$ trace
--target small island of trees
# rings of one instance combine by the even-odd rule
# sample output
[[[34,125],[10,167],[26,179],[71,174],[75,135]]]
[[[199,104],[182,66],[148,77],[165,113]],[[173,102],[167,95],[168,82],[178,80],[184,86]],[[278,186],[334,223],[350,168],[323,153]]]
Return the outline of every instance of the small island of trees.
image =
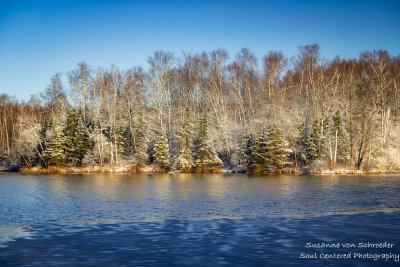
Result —
[[[250,50],[242,49],[231,61],[226,50],[220,49],[193,55],[184,53],[180,59],[168,52],[158,51],[148,58],[149,68],[147,72],[138,66],[123,72],[114,65],[109,69],[91,66],[83,62],[68,74],[68,87],[64,87],[61,73],[56,73],[43,93],[24,102],[6,95],[0,96],[0,165],[7,169],[15,167],[27,170],[74,167],[81,169],[97,167],[139,171],[160,171],[205,172],[225,169],[255,172],[295,170],[393,170],[400,169],[400,56],[394,57],[382,50],[361,53],[359,59],[341,59],[327,60],[321,57],[318,44],[300,46],[298,57],[288,58],[278,51],[270,51],[260,62]]]

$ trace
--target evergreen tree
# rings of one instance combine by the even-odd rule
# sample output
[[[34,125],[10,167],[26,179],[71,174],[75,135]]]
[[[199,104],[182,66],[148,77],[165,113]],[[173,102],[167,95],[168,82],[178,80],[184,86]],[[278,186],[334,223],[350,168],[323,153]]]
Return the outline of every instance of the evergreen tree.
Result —
[[[114,152],[115,162],[118,163],[122,160],[125,151],[126,141],[128,137],[127,134],[129,131],[128,118],[126,113],[127,105],[126,100],[123,96],[121,92],[120,88],[117,88],[115,103],[115,110],[113,114],[112,132],[111,133],[112,138],[112,142],[114,146]]]
[[[67,115],[67,117],[66,126],[64,131],[65,139],[65,144],[66,150],[65,148],[66,161],[69,163],[75,163],[77,162],[77,158],[75,157],[76,147],[77,149],[75,142],[75,133],[77,129],[78,119],[78,114],[75,108],[72,108]]]
[[[242,150],[243,166],[249,168],[252,166],[253,160],[253,154],[255,143],[255,138],[254,134],[249,134],[244,137],[243,142]]]
[[[184,114],[185,118],[184,124],[179,137],[180,145],[178,156],[175,158],[174,163],[174,167],[181,171],[190,171],[194,164],[193,160],[192,149],[193,142],[192,141],[192,126],[189,109],[186,109]]]
[[[252,158],[251,171],[259,171],[269,167],[270,164],[278,168],[283,168],[287,161],[286,145],[282,133],[276,125],[274,125],[267,130],[269,131],[262,130],[256,139],[252,153]]]
[[[165,132],[160,135],[158,142],[155,145],[154,149],[154,153],[155,163],[157,163],[160,167],[164,169],[168,169],[169,167],[170,161],[170,157],[168,139],[165,133]]]
[[[297,118],[295,121],[295,126],[289,139],[289,143],[292,150],[296,167],[297,168],[298,167],[298,163],[304,163],[304,165],[307,161],[307,156],[306,152],[307,146],[308,132],[306,127],[305,126],[304,122],[300,121]]]
[[[76,130],[74,137],[75,150],[74,157],[77,161],[78,164],[81,164],[83,159],[87,152],[92,146],[92,142],[89,138],[89,130],[84,124],[80,115],[78,121],[78,122]]]
[[[278,168],[282,168],[286,164],[287,160],[286,144],[281,131],[280,130],[277,126],[278,125],[273,125],[269,130],[267,134],[265,142],[266,144],[266,163],[274,165]]]
[[[313,123],[310,136],[309,137],[307,141],[307,161],[312,163],[315,159],[319,158],[322,150],[323,144],[323,139],[321,126],[317,118]]]
[[[258,135],[255,141],[253,151],[252,149],[251,168],[249,168],[253,171],[259,171],[265,167],[267,159],[266,156],[266,144],[267,146],[266,139],[266,135],[265,130],[261,130]]]
[[[47,141],[45,153],[45,157],[48,165],[55,165],[64,164],[66,161],[65,146],[66,142],[65,141],[65,137],[61,127],[59,126],[57,122],[53,121],[52,121],[50,129],[46,132],[47,137]]]
[[[204,116],[200,121],[199,130],[199,135],[195,152],[196,156],[195,164],[194,164],[197,169],[200,170],[208,169],[222,166],[223,164],[214,150],[212,145],[210,142],[208,127],[207,115],[205,113]]]
[[[67,118],[67,122],[66,126],[64,130],[65,140],[65,148],[66,162],[74,164],[81,164],[84,157],[88,149],[90,149],[92,145],[89,138],[89,130],[83,123],[81,114],[76,111],[76,109],[72,109],[68,114]]]
[[[134,131],[135,133],[135,139],[134,143],[135,147],[135,159],[138,165],[144,165],[148,160],[147,148],[148,148],[146,137],[146,133],[147,131],[146,127],[146,123],[143,117],[143,114],[141,113],[138,121]]]

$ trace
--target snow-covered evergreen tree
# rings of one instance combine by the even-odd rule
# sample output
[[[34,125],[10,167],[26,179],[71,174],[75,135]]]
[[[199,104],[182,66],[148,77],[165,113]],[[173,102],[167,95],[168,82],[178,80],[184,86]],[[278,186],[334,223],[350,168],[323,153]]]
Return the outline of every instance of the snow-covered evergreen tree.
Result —
[[[222,166],[223,163],[214,150],[209,136],[208,125],[207,114],[205,113],[203,117],[200,121],[199,130],[199,134],[195,151],[196,157],[195,164],[194,164],[197,170],[203,170],[210,169]]]
[[[307,155],[306,153],[308,136],[308,132],[304,122],[300,119],[296,119],[295,122],[294,126],[292,129],[291,135],[289,139],[289,144],[292,151],[292,155],[295,163],[296,168],[298,167],[299,163],[301,163],[305,164],[307,161]]]
[[[259,171],[265,169],[269,167],[269,165],[274,166],[278,168],[282,168],[287,162],[288,157],[288,153],[286,150],[287,145],[280,129],[276,126],[278,125],[274,125],[267,130],[268,131],[262,130],[256,139],[252,153],[252,162],[251,167],[252,171]]]
[[[287,158],[286,144],[283,136],[281,131],[278,127],[277,125],[273,125],[269,130],[267,134],[266,141],[266,163],[274,165],[278,168],[282,168],[287,162]]]
[[[74,136],[75,152],[74,158],[76,159],[78,164],[81,164],[84,157],[88,150],[91,148],[92,144],[91,140],[89,138],[89,130],[84,124],[81,116],[79,116],[76,131]]]
[[[118,165],[123,160],[126,144],[126,139],[128,138],[127,133],[129,132],[129,128],[126,110],[127,109],[126,100],[123,96],[120,88],[119,87],[116,89],[116,93],[114,107],[111,118],[111,140],[113,147],[114,160]]]
[[[77,149],[75,141],[75,134],[77,129],[78,119],[78,114],[75,108],[72,108],[67,115],[67,117],[66,126],[64,131],[65,137],[65,144],[66,150],[65,148],[66,161],[69,163],[75,163],[77,162],[77,158],[75,156],[76,149]]]
[[[46,149],[44,154],[48,165],[57,165],[64,164],[66,161],[65,146],[66,143],[65,138],[62,127],[55,121],[52,121],[50,129],[48,130],[46,134],[47,136]]]
[[[157,163],[160,167],[164,169],[168,169],[169,167],[170,161],[170,157],[168,139],[164,131],[159,137],[159,139],[155,145],[154,150],[155,163]]]
[[[185,114],[184,123],[180,136],[178,136],[180,143],[179,153],[178,154],[174,161],[174,167],[179,170],[182,171],[190,171],[194,165],[192,151],[193,142],[192,139],[192,125],[191,121],[190,112],[187,108]]]
[[[266,134],[265,130],[261,130],[256,138],[252,152],[251,162],[250,169],[253,171],[259,171],[265,167],[266,163],[266,144],[267,146],[266,139]]]
[[[143,165],[148,161],[147,146],[148,148],[146,137],[147,128],[146,127],[146,123],[143,117],[143,114],[140,114],[139,118],[134,131],[135,133],[135,143],[134,141],[135,147],[135,159],[137,164],[139,165]]]
[[[313,123],[310,135],[307,141],[307,158],[308,162],[312,162],[316,159],[320,157],[322,151],[324,139],[323,138],[322,131],[320,123],[318,119],[315,119]]]
[[[83,123],[81,114],[74,109],[72,109],[68,114],[67,118],[67,122],[66,126],[64,130],[65,140],[65,148],[66,162],[74,164],[81,164],[84,157],[88,149],[91,149],[92,143],[89,138],[89,130]]]
[[[242,165],[245,167],[249,168],[252,166],[253,160],[253,152],[255,144],[255,141],[256,139],[254,134],[248,134],[243,138],[242,155]]]

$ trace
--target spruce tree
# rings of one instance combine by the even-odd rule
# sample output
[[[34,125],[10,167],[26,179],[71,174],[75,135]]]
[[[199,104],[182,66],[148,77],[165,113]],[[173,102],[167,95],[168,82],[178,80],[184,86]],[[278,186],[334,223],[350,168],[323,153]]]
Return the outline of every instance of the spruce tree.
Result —
[[[265,167],[266,163],[266,134],[265,130],[261,130],[258,135],[255,141],[253,150],[252,152],[251,165],[250,169],[253,171],[259,171],[263,169]]]
[[[248,134],[243,138],[242,155],[243,161],[242,165],[245,167],[249,168],[252,166],[253,160],[253,154],[255,143],[255,138],[254,134]]]
[[[190,171],[194,164],[193,160],[192,149],[193,144],[192,137],[192,126],[189,109],[186,109],[185,112],[184,124],[179,137],[178,137],[180,142],[180,146],[178,154],[174,161],[174,167],[181,171]]]
[[[75,157],[76,149],[77,149],[75,141],[75,134],[77,129],[78,119],[78,114],[75,108],[72,108],[67,115],[67,117],[66,126],[64,131],[65,137],[66,147],[65,151],[66,157],[66,161],[69,163],[75,163],[77,162],[77,158]]]
[[[287,160],[286,144],[281,131],[277,126],[278,125],[274,125],[267,130],[262,130],[256,139],[253,147],[251,160],[252,162],[250,169],[253,171],[260,171],[269,167],[270,164],[278,168],[282,168],[286,164]]]
[[[287,161],[287,153],[285,147],[286,146],[284,138],[281,131],[280,130],[277,126],[278,125],[273,125],[269,130],[267,134],[265,142],[266,142],[266,163],[269,164],[274,165],[278,168],[283,168]]]
[[[111,136],[114,147],[114,151],[115,155],[114,155],[116,163],[120,162],[122,160],[125,150],[126,143],[126,139],[128,138],[127,134],[129,131],[129,127],[128,120],[126,112],[127,107],[126,100],[123,96],[120,88],[117,88],[115,103],[115,109],[113,119]]]
[[[296,167],[297,168],[298,167],[298,163],[304,163],[304,165],[307,161],[307,156],[306,152],[307,144],[307,140],[308,132],[304,122],[296,118],[295,123],[295,124],[292,130],[292,134],[289,139],[289,143],[292,150]]]
[[[50,128],[47,132],[47,136],[48,136],[45,153],[45,157],[48,165],[57,165],[64,164],[66,160],[65,147],[66,142],[65,141],[65,137],[61,127],[59,126],[57,122],[53,121]]]
[[[81,114],[76,111],[76,109],[72,109],[68,114],[67,118],[67,122],[66,126],[64,130],[65,140],[65,146],[66,162],[80,165],[88,149],[90,149],[92,145],[89,138],[89,129],[84,125]]]
[[[204,170],[219,167],[223,165],[222,161],[219,158],[217,154],[214,150],[212,145],[210,141],[208,126],[207,116],[205,113],[204,116],[200,121],[199,130],[199,136],[197,141],[197,145],[195,151],[196,156],[195,165],[196,169],[200,170]]]
[[[135,136],[134,134],[135,140],[134,144],[135,146],[135,158],[137,165],[141,166],[145,164],[148,160],[147,148],[148,148],[146,137],[146,133],[147,131],[146,127],[146,123],[143,117],[143,116],[142,112],[139,117],[138,121],[134,130]]]
[[[84,124],[80,115],[78,121],[78,122],[76,130],[74,137],[75,150],[74,157],[79,165],[80,164],[81,164],[84,157],[89,149],[91,148],[92,144],[90,139],[89,138],[89,131],[87,127]]]
[[[317,118],[313,123],[310,136],[309,137],[307,141],[307,161],[312,163],[315,159],[319,158],[322,148],[322,140],[321,127],[319,122]]]
[[[170,157],[168,139],[164,131],[160,136],[158,141],[155,145],[154,150],[155,163],[157,163],[160,167],[164,169],[168,169],[169,167],[170,161]]]

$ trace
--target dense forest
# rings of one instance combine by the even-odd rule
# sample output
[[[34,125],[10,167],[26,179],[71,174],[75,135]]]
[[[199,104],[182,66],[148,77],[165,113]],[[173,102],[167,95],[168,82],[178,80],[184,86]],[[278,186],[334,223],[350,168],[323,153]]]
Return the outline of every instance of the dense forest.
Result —
[[[0,95],[0,163],[3,167],[18,166],[24,167],[75,166],[79,167],[94,166],[114,167],[119,166],[152,166],[159,169],[185,171],[205,171],[220,168],[241,168],[253,172],[282,169],[328,169],[343,168],[355,170],[400,169],[400,56],[392,56],[383,50],[361,53],[358,59],[324,59],[317,44],[299,46],[297,57],[288,58],[279,51],[271,51],[259,61],[249,49],[243,49],[232,59],[225,50],[219,49],[199,54],[184,54],[178,59],[170,52],[158,51],[148,58],[149,68],[136,67],[123,71],[114,66],[107,69],[91,66],[83,62],[67,74],[69,85],[64,85],[60,72],[51,78],[49,85],[39,96],[31,96],[29,101],[24,102],[7,95]]]

